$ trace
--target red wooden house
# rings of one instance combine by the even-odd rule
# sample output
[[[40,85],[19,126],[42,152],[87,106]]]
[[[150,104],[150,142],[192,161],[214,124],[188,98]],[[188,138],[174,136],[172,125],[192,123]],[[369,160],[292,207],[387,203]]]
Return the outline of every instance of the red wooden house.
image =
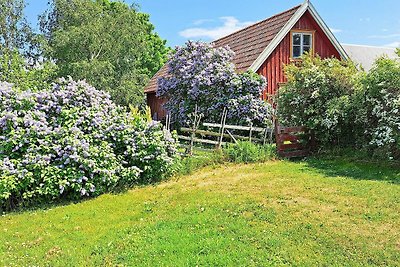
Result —
[[[323,58],[334,57],[345,60],[347,56],[345,51],[309,1],[305,1],[302,5],[297,6],[286,11],[259,22],[212,42],[215,47],[228,46],[235,52],[234,63],[238,72],[252,70],[257,73],[264,76],[267,80],[268,84],[263,93],[262,98],[266,100],[277,91],[280,84],[286,82],[286,78],[283,71],[283,66],[298,58],[305,52],[311,50]],[[151,80],[145,90],[147,97],[147,103],[151,108],[153,116],[159,119],[165,117],[165,110],[161,107],[165,100],[156,97],[157,84],[158,78],[167,74],[167,64],[159,70]]]

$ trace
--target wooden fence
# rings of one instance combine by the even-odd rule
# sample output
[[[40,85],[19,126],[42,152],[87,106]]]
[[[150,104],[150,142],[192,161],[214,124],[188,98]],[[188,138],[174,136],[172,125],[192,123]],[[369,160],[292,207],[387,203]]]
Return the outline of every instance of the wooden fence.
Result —
[[[263,144],[269,143],[272,141],[274,129],[272,128],[263,128],[250,126],[232,125],[215,123],[211,123],[204,122],[202,125],[204,129],[200,129],[186,128],[184,127],[180,129],[181,134],[177,136],[179,139],[188,143],[187,147],[189,152],[194,148],[189,144],[199,143],[205,145],[213,145],[212,149],[213,148],[220,148],[228,143],[236,143],[240,140],[245,141],[255,142]],[[186,133],[189,135],[182,135]]]
[[[276,147],[278,155],[282,157],[290,158],[297,157],[303,157],[308,155],[314,146],[314,136],[309,132],[307,128],[302,126],[296,127],[282,127],[274,119],[274,128],[268,128],[255,127],[251,124],[247,126],[226,124],[227,111],[225,108],[222,114],[220,123],[212,123],[208,122],[200,123],[202,116],[197,113],[197,105],[195,111],[192,117],[193,122],[190,127],[184,127],[180,129],[178,139],[182,141],[182,146],[187,148],[187,153],[191,155],[196,143],[202,145],[196,145],[196,149],[203,150],[208,150],[222,147],[228,143],[237,143],[238,140],[254,142],[262,144],[271,143],[275,134]],[[167,115],[167,125],[171,124]]]
[[[304,157],[309,155],[311,149],[314,145],[314,139],[313,135],[309,132],[307,128],[303,126],[299,127],[282,127],[277,125],[275,134],[276,138],[277,151],[279,156],[288,158],[299,157]]]

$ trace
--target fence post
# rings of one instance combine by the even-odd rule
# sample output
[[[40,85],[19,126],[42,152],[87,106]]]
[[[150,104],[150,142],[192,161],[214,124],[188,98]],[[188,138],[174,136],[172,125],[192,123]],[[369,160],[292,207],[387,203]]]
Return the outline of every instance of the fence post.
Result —
[[[222,144],[224,132],[225,124],[226,122],[227,112],[226,108],[224,108],[221,119],[221,132],[218,144],[218,149],[220,149]]]
[[[165,126],[166,130],[169,131],[170,131],[170,115],[171,117],[170,113],[171,112],[167,113],[166,117]]]
[[[193,155],[193,149],[194,143],[195,133],[198,127],[199,121],[200,123],[201,116],[198,115],[198,107],[196,103],[195,108],[195,109],[192,120],[192,125],[191,129],[192,131],[190,137],[190,142],[188,154],[191,156]]]
[[[252,126],[252,121],[250,124],[249,138],[249,142],[251,142],[252,138],[252,129],[253,131]]]
[[[228,129],[226,130],[228,134],[235,143],[236,145],[238,143],[236,139],[231,133]]]
[[[263,139],[263,146],[265,146],[266,142],[267,135],[268,131],[268,128],[265,128]]]
[[[188,153],[191,157],[193,154],[193,149],[195,134],[195,128],[197,113],[197,103],[195,106],[194,118],[192,126],[192,130],[193,130],[191,134],[190,141],[189,149]]]

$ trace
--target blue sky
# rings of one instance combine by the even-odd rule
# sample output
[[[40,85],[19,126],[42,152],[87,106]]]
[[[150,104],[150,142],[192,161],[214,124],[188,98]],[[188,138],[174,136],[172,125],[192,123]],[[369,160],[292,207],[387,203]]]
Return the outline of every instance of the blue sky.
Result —
[[[181,0],[137,0],[142,12],[149,13],[151,21],[155,26],[156,30],[162,38],[166,39],[169,46],[182,45],[187,39],[209,41],[245,26],[286,10],[303,2],[301,0]],[[399,47],[400,43],[400,0],[337,0],[333,1],[321,0],[313,0],[312,2],[321,16],[332,30],[341,43]],[[43,12],[47,7],[47,0],[27,0],[26,14],[33,27],[37,28],[37,15]],[[132,3],[132,0],[127,0],[126,3]]]

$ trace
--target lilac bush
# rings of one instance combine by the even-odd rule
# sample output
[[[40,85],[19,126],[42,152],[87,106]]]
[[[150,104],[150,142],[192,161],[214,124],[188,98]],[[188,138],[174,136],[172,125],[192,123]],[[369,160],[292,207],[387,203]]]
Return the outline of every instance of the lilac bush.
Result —
[[[188,41],[185,46],[176,49],[168,63],[168,76],[159,79],[158,84],[157,96],[169,99],[164,106],[171,114],[172,119],[179,125],[184,125],[188,119],[188,114],[194,112],[196,104],[198,107],[198,111],[204,115],[205,120],[215,121],[219,121],[224,108],[228,108],[228,123],[241,123],[251,121],[257,125],[264,125],[270,122],[272,110],[271,105],[260,99],[261,94],[266,84],[265,79],[257,74],[249,72],[239,74],[235,72],[235,67],[232,61],[234,54],[232,50],[227,47],[215,48],[211,45],[205,43]]]
[[[76,199],[88,196],[95,196],[119,186],[128,186],[141,182],[151,182],[161,179],[168,174],[176,153],[175,139],[157,123],[149,122],[144,118],[131,116],[125,109],[114,104],[107,93],[97,90],[83,81],[77,82],[71,80],[61,79],[49,90],[36,92],[20,91],[7,82],[0,83],[0,208],[9,208],[34,201],[44,201],[62,198]]]

